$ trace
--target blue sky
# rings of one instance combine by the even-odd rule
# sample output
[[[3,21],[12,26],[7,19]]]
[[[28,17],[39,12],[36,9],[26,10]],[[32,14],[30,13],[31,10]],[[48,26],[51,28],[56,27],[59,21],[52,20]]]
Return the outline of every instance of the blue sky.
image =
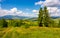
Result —
[[[51,16],[60,16],[60,0],[0,0],[0,5],[1,3],[0,9],[1,7],[0,12],[0,16],[11,15],[26,16],[33,17],[37,17],[38,15],[39,8],[42,7],[47,6],[47,10],[48,9]]]
[[[1,2],[2,6],[2,8],[5,9],[9,9],[15,7],[19,9],[22,9],[23,10],[27,8],[32,9],[39,9],[40,6],[36,6],[35,3],[36,2],[41,1],[39,0],[2,0],[2,4]]]
[[[37,15],[32,12],[34,9],[37,9],[35,11],[38,10],[41,7],[37,5],[35,5],[35,2],[41,1],[40,0],[1,0],[1,7],[4,11],[5,12],[5,10],[10,10],[13,9],[14,11],[17,9],[17,10],[19,10],[24,12],[24,15],[26,13],[28,14],[27,16],[31,14],[33,14],[33,17],[34,15]],[[4,14],[4,13],[0,14],[1,15],[4,16],[4,15],[1,14]],[[15,9],[15,10],[14,10]],[[9,14],[8,14],[9,15]],[[22,14],[23,15],[23,14]]]

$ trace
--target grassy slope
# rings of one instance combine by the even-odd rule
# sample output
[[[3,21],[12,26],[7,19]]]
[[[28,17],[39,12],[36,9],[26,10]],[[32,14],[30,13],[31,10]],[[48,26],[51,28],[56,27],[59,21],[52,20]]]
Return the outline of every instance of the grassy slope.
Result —
[[[2,33],[0,30],[0,37],[5,38],[60,38],[60,28],[53,28],[41,27],[31,27],[26,29],[24,28],[14,27],[16,28],[13,27],[11,28],[7,28],[3,30],[2,29]],[[2,36],[2,34],[3,34],[3,35]]]

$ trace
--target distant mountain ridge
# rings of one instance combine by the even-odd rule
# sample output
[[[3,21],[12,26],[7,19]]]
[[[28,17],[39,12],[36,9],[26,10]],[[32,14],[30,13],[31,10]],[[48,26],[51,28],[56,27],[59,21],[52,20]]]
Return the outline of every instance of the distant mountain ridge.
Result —
[[[60,16],[53,16],[50,18],[57,19],[55,18],[60,18]]]
[[[0,16],[0,19],[4,18],[5,19],[26,19],[33,20],[37,20],[38,17],[33,17],[29,18],[31,17],[21,16],[17,16],[11,15],[7,15],[5,16]],[[55,18],[60,18],[60,16],[56,17],[57,16],[54,16],[50,18],[57,19]]]
[[[28,18],[30,17],[22,16],[15,16],[11,15],[8,15],[0,17],[0,19],[4,18],[5,19],[23,19]]]

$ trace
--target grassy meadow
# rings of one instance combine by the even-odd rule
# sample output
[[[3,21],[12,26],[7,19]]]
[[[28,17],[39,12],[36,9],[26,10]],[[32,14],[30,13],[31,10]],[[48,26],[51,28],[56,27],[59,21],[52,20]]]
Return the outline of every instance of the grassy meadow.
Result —
[[[60,38],[60,28],[56,28],[44,27],[32,26],[30,26],[30,27],[26,29],[27,28],[17,27],[6,28],[2,28],[2,31],[0,28],[0,38]]]
[[[53,24],[53,27],[40,27],[38,26],[38,22],[37,21],[25,20],[22,21],[20,20],[6,20],[8,23],[8,27],[1,27],[0,30],[0,38],[60,38],[60,28],[58,28],[59,24],[58,26],[59,22],[59,19],[53,19],[56,24],[51,23]],[[16,22],[21,23],[19,24],[23,24],[19,26],[20,25],[14,26],[14,25]],[[22,22],[18,22],[20,21],[21,21]],[[0,24],[1,26],[1,22]],[[0,19],[0,21],[1,21],[1,20]],[[55,26],[55,27],[54,28],[54,26]]]

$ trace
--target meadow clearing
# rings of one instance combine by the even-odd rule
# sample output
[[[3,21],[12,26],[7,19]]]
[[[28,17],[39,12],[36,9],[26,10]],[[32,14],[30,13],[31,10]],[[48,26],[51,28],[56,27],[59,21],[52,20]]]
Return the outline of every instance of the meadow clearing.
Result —
[[[1,28],[0,31],[0,38],[60,38],[60,28],[56,28],[44,27],[32,26],[31,26],[28,28],[17,27],[13,27],[9,28],[11,27],[7,28]],[[1,29],[2,29],[2,30],[1,31]]]

